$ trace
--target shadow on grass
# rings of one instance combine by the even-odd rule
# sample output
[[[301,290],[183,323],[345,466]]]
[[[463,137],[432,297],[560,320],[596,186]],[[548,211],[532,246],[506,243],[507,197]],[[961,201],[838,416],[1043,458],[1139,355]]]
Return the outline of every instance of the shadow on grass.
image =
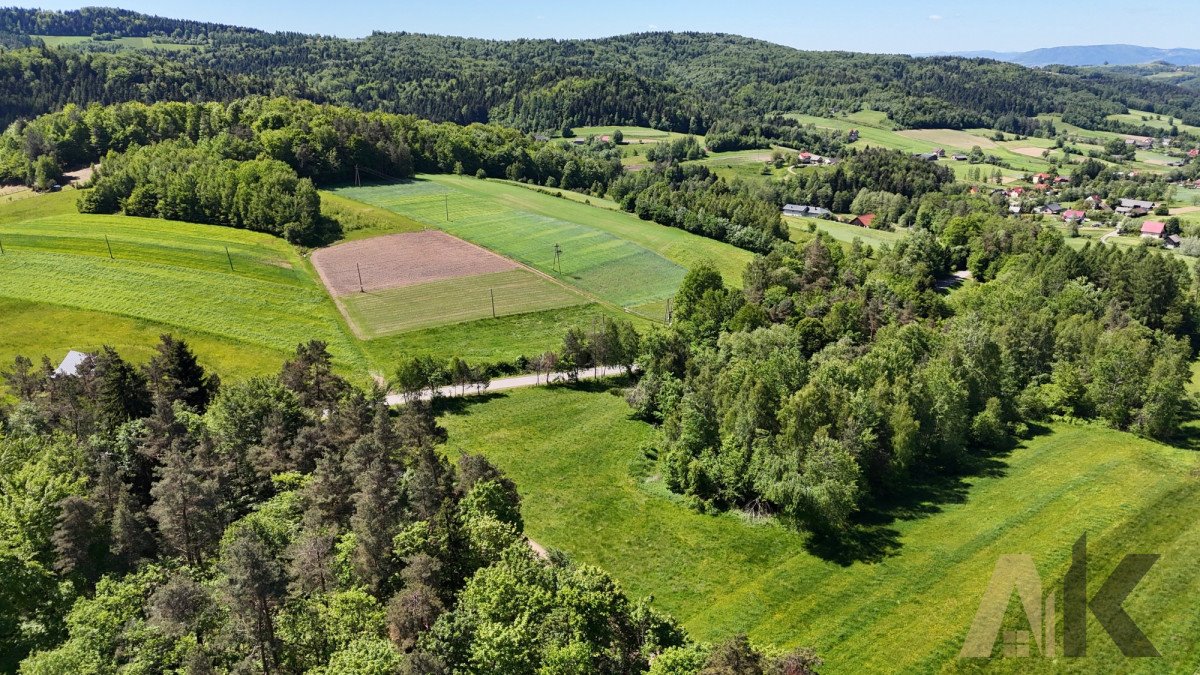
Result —
[[[876,563],[898,554],[902,546],[900,532],[895,526],[898,521],[911,521],[941,513],[946,504],[961,504],[966,503],[973,478],[998,478],[1006,475],[1008,455],[1023,442],[1050,432],[1049,427],[1030,425],[1028,433],[1019,441],[1013,440],[1006,447],[989,452],[969,454],[953,468],[937,474],[931,473],[914,476],[900,489],[878,498],[858,511],[851,519],[850,525],[841,532],[813,532],[804,544],[810,554],[843,566],[855,563]]]
[[[504,391],[492,392],[485,392],[466,396],[440,397],[434,400],[430,406],[435,417],[440,417],[444,415],[456,416],[467,415],[473,407],[508,397],[508,392]]]
[[[1200,411],[1189,396],[1183,409],[1179,415],[1183,421],[1180,425],[1176,435],[1165,443],[1177,448],[1195,451],[1200,451]]]

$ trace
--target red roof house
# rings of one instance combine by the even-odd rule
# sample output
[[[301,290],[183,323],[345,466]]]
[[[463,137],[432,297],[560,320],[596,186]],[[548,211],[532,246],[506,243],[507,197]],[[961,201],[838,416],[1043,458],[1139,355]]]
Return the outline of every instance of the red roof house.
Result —
[[[1063,176],[1059,176],[1054,179],[1054,183],[1063,184],[1070,182],[1070,178]]]
[[[1087,212],[1079,210],[1068,210],[1063,212],[1062,217],[1065,222],[1080,221],[1080,222],[1084,220]]]
[[[1165,233],[1165,225],[1163,222],[1155,221],[1146,221],[1141,228],[1141,234],[1143,237],[1162,238]]]
[[[1200,156],[1200,149],[1194,148],[1187,152],[1189,157],[1194,158]]]
[[[1033,180],[1034,184],[1040,184],[1047,181],[1052,177],[1046,173],[1039,173],[1033,176]]]
[[[873,221],[877,216],[874,214],[864,214],[859,216],[858,216],[851,221],[851,224],[867,228],[870,228]]]

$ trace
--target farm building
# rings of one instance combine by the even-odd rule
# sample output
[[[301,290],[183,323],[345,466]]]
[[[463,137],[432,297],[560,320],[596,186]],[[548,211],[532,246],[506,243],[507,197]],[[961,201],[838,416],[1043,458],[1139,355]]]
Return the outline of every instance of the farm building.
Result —
[[[871,213],[856,216],[852,221],[851,219],[850,224],[867,228],[871,227],[872,222],[876,219],[876,214]]]
[[[73,350],[70,350],[55,371],[55,375],[62,376],[73,376],[77,374],[79,368],[88,357],[87,354]]]
[[[1200,149],[1194,148],[1189,150],[1187,154],[1189,158],[1194,158],[1200,157]]]
[[[914,155],[914,157],[928,161],[938,161],[940,156],[935,152],[931,153],[919,153]]]
[[[1086,216],[1086,212],[1079,210],[1067,210],[1062,213],[1063,222],[1082,222]]]
[[[1164,241],[1165,241],[1167,248],[1176,248],[1180,245],[1182,241],[1180,235],[1173,234],[1166,237]]]
[[[1161,239],[1165,237],[1165,223],[1157,221],[1146,221],[1142,226],[1140,232],[1142,237]]]
[[[787,204],[783,208],[783,215],[788,216],[818,218],[827,216],[831,214],[830,210],[819,207],[804,205]]]
[[[967,155],[960,154],[956,154],[952,156],[955,161],[965,161],[969,160]]]
[[[1047,182],[1051,180],[1050,174],[1044,173],[1038,173],[1033,176],[1033,184],[1042,184]]]
[[[1043,213],[1047,213],[1053,215],[1057,215],[1062,213],[1064,209],[1060,204],[1056,203],[1050,203],[1043,207],[1042,210]]]

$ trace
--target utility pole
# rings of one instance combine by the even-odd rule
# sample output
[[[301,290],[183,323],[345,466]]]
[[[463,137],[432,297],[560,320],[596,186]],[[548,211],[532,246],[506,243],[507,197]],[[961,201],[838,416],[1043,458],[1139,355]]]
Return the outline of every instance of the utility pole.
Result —
[[[361,181],[359,167],[356,163],[355,168],[354,181],[355,187],[361,187]]]
[[[227,255],[228,262],[231,272],[235,271],[230,252],[228,246],[226,246],[225,251]]]
[[[448,223],[450,219],[449,217],[448,198],[448,193],[444,195],[445,211],[445,219]]]
[[[109,239],[106,234],[104,236],[109,255],[111,260],[115,260],[111,247],[111,242],[110,244]]]
[[[358,275],[358,279],[360,284],[360,293],[365,293],[365,290],[362,278],[361,271],[361,267],[359,263],[356,263],[356,267]]]
[[[556,243],[554,246],[554,265],[557,272],[560,277],[561,275],[561,265],[560,261],[561,253],[561,249],[560,245]]]
[[[491,300],[492,318],[494,319],[496,318],[496,314],[494,298],[494,289],[489,289],[490,299]]]
[[[666,302],[666,321],[669,326],[672,321],[671,298],[668,298]]]
[[[5,254],[3,246],[2,241],[0,241],[0,255],[5,255]]]

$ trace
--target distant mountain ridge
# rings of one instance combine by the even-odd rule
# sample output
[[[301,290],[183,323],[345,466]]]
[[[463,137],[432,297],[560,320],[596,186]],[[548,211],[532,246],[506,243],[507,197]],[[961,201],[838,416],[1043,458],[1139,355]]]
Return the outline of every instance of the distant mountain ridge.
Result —
[[[1180,48],[1167,49],[1123,44],[1065,46],[1037,49],[1024,52],[1007,52],[985,51],[956,52],[951,55],[972,58],[986,58],[1034,67],[1054,65],[1079,66],[1122,65],[1137,65],[1158,62],[1164,62],[1179,66],[1200,65],[1200,49]]]

